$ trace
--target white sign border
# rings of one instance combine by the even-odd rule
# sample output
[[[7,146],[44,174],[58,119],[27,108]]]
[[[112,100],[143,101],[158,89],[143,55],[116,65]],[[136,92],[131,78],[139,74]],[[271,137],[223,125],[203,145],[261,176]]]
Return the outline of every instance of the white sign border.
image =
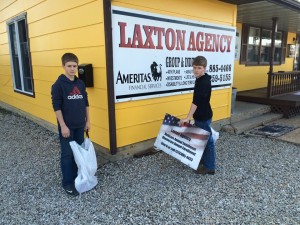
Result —
[[[144,11],[127,8],[126,7],[112,6],[112,12],[111,10],[112,16],[112,18],[114,14],[114,10],[119,11],[126,13],[131,13],[141,15],[145,15],[151,17],[155,18],[156,17],[161,19],[168,20],[168,22],[173,23],[178,22],[186,25],[193,24],[197,25],[199,28],[199,25],[203,25],[203,27],[208,27],[213,29],[214,27],[219,29],[221,28],[229,30],[234,31],[234,35],[236,32],[236,27],[232,26],[216,24],[183,18],[172,16]],[[116,90],[115,93],[115,102],[117,103],[121,102],[125,102],[137,100],[149,99],[163,97],[174,96],[182,94],[188,94],[193,93],[193,88],[190,89],[192,90],[182,91],[180,90],[176,91],[176,89],[170,89],[175,91],[174,92],[154,94],[147,95],[131,97],[119,99],[116,98]],[[215,84],[215,88],[212,84],[212,90],[214,90],[227,89],[232,87],[234,67],[234,61],[235,59],[233,55],[232,64],[232,73],[232,77],[229,83],[220,86]],[[114,81],[115,79],[115,75],[116,71],[114,71]],[[115,83],[115,91],[117,87]],[[234,45],[233,43],[233,47],[235,47]],[[234,41],[235,43],[235,38]],[[115,61],[114,64],[115,66]],[[156,92],[158,91],[153,91]]]

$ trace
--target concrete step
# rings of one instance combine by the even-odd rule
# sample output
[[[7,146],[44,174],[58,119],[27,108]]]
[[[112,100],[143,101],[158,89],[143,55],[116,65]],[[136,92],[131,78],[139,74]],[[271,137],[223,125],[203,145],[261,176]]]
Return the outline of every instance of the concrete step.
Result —
[[[245,132],[254,128],[273,121],[278,119],[282,118],[283,115],[282,114],[272,113],[269,112],[269,113],[262,114],[258,116],[237,122],[233,123],[230,125],[223,127],[223,130],[230,133],[240,134]]]
[[[271,111],[271,107],[268,105],[264,105],[260,104],[252,103],[237,101],[235,105],[235,108],[233,113],[231,116],[230,120],[231,124],[241,121],[245,120],[265,114]]]

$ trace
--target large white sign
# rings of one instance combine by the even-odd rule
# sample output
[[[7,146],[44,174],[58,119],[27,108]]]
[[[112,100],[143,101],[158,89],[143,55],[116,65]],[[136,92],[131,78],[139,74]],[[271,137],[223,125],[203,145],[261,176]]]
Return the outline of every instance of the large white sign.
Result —
[[[195,79],[193,75],[192,64],[193,58],[199,55],[206,57],[208,61],[207,72],[212,78],[211,80],[213,89],[226,88],[230,88],[233,77],[233,70],[235,51],[235,27],[225,26],[178,18],[118,7],[112,7],[113,49],[115,93],[115,100],[118,102],[157,97],[192,92]]]
[[[177,159],[183,163],[196,170],[197,169],[210,135],[210,133],[198,127],[189,124],[185,124],[185,126],[179,126],[180,119],[173,116],[169,114],[166,114],[161,127],[158,135],[154,144],[155,148],[163,151],[173,157]]]

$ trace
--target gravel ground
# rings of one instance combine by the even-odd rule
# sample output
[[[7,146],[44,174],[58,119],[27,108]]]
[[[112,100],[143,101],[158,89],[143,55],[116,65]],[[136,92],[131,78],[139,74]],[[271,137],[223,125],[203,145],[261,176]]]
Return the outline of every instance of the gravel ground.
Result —
[[[113,163],[108,163],[101,167],[97,173],[99,184],[94,190],[77,197],[66,196],[60,185],[59,141],[56,135],[26,119],[0,109],[0,172],[1,176],[0,193],[0,224],[7,224],[300,224],[300,147],[272,139],[267,139],[259,137],[241,136],[224,134],[216,145],[218,168],[215,176],[204,176],[195,174],[192,169],[163,153],[136,159],[132,158]]]

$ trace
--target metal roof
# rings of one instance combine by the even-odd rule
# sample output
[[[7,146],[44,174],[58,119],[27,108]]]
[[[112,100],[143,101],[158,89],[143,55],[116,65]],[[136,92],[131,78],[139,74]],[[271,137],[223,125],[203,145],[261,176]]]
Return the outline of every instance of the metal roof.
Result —
[[[277,16],[278,20],[278,29],[285,31],[294,32],[300,34],[300,0],[253,0],[222,0],[225,2],[237,5],[237,22],[242,23],[247,23],[253,25],[269,28],[273,27],[272,26],[272,18]]]

